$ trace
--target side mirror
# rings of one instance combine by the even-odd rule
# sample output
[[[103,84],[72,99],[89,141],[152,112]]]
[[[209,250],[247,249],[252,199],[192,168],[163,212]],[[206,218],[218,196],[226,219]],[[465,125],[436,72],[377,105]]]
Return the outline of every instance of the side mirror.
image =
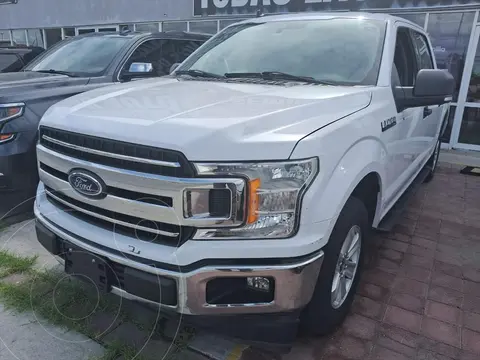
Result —
[[[170,68],[170,72],[168,73],[172,74],[180,65],[180,63],[174,63]]]
[[[129,81],[133,79],[142,78],[146,78],[155,76],[155,73],[153,71],[153,64],[151,63],[147,63],[135,62],[130,65],[128,71],[123,71],[121,74],[121,78],[124,80]]]
[[[440,105],[452,101],[455,84],[455,81],[453,77],[448,71],[439,69],[423,69],[418,72],[414,87],[396,87],[395,92],[398,107],[400,111],[407,108],[436,105]]]

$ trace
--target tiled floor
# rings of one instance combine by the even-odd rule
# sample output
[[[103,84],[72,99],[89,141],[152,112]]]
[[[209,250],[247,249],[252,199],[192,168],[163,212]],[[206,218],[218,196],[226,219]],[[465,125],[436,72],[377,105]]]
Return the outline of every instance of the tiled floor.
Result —
[[[375,236],[352,312],[340,330],[328,338],[314,339],[300,339],[290,354],[282,356],[282,360],[348,360],[352,359],[387,360],[480,360],[480,177],[459,174],[460,167],[447,164],[441,164],[433,181],[421,189],[410,202],[408,210],[393,232]],[[251,358],[245,353],[244,359]]]

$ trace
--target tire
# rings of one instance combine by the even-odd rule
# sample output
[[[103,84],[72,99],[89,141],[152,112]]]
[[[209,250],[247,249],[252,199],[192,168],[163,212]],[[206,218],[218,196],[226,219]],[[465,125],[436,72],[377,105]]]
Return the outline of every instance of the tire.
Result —
[[[428,161],[426,165],[426,166],[430,168],[429,172],[424,181],[426,183],[430,182],[433,179],[438,162],[441,144],[441,140],[437,138],[437,142],[435,146],[435,149],[432,155]]]
[[[334,331],[343,321],[347,315],[352,303],[358,284],[363,265],[363,255],[365,246],[365,240],[371,230],[368,221],[368,212],[363,202],[355,197],[351,197],[347,202],[341,212],[327,244],[324,248],[324,260],[311,301],[304,310],[301,316],[301,328],[303,332],[312,335],[325,335]],[[338,279],[337,270],[341,252],[347,248],[344,245],[352,231],[357,231],[360,235],[358,240],[360,247],[358,255],[358,264],[351,280],[351,284],[346,296],[342,302],[339,298],[334,299],[332,288],[334,280]],[[352,277],[351,271],[349,276]]]

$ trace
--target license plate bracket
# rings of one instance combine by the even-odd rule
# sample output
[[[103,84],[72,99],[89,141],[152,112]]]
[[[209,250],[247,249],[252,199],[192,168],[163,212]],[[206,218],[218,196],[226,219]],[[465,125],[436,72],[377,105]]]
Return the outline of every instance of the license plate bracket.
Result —
[[[112,272],[107,260],[104,258],[69,244],[67,247],[65,254],[65,272],[95,285],[99,292],[106,293],[111,291],[111,274]]]

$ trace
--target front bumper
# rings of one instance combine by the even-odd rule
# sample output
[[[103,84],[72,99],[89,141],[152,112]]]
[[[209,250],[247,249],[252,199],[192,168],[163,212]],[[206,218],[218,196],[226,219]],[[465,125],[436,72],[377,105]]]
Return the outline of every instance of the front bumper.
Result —
[[[250,266],[206,265],[188,272],[166,270],[137,257],[118,252],[113,249],[102,247],[67,231],[44,217],[35,205],[35,213],[37,220],[37,237],[44,247],[54,255],[64,256],[67,251],[80,251],[105,259],[109,266],[114,269],[122,268],[121,282],[113,282],[108,290],[121,296],[160,307],[164,310],[186,315],[215,315],[283,313],[301,309],[308,304],[312,296],[323,260],[323,252],[320,251],[292,262],[287,259],[282,263],[265,266]],[[217,284],[226,291],[248,277],[260,277],[270,279],[273,286],[271,297],[265,296],[263,301],[244,301],[220,302],[210,295]],[[255,295],[256,300],[262,298]]]

